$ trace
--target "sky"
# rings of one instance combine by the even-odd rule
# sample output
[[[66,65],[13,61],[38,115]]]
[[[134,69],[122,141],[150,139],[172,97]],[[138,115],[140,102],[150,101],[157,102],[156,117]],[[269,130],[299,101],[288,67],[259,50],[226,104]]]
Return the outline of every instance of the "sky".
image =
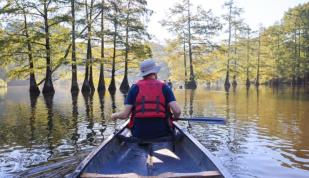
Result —
[[[254,30],[258,29],[260,25],[267,27],[272,25],[276,22],[280,21],[285,13],[288,9],[304,3],[309,2],[309,0],[234,0],[236,6],[245,10],[241,16],[244,19],[245,23],[249,24],[250,28]],[[153,15],[150,17],[150,21],[148,25],[148,32],[153,36],[152,40],[156,42],[163,43],[166,41],[164,40],[172,38],[172,34],[168,32],[165,28],[160,25],[159,21],[163,19],[166,15],[171,7],[179,0],[148,0],[148,8],[154,11]],[[226,0],[191,0],[192,5],[202,5],[205,10],[212,9],[213,13],[217,16],[221,16],[222,14],[226,13],[226,9],[223,9],[223,5]]]

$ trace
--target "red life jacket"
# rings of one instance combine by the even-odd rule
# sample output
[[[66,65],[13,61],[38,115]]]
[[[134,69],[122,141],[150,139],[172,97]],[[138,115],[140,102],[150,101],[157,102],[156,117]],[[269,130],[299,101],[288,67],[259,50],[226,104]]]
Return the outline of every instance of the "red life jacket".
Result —
[[[162,81],[151,79],[137,81],[136,85],[138,86],[139,90],[135,101],[135,105],[132,112],[130,120],[129,127],[133,127],[133,122],[135,118],[144,119],[155,118],[159,118],[166,119],[167,113],[166,115],[167,107],[168,107],[162,90],[164,85],[164,83],[160,82]]]

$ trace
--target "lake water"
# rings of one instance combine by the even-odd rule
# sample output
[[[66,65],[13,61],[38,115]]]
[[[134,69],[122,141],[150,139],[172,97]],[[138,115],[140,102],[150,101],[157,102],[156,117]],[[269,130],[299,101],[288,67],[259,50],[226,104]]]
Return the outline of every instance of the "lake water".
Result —
[[[226,118],[228,124],[224,125],[209,124],[201,122],[180,122],[184,127],[218,158],[233,176],[241,178],[249,177],[288,178],[309,178],[309,93],[302,88],[284,88],[276,89],[261,87],[257,90],[253,87],[248,90],[240,86],[234,91],[227,93],[222,89],[212,89],[182,90],[178,89],[174,91],[178,102],[183,110],[182,115],[186,117],[201,116],[213,116]],[[28,87],[10,87],[6,89],[0,89],[0,177],[11,177],[15,176],[26,177],[43,176],[60,177],[71,172],[75,167],[91,150],[97,146],[117,128],[123,121],[112,121],[109,116],[112,112],[120,110],[123,106],[124,97],[118,90],[115,96],[111,96],[107,91],[104,95],[100,95],[96,92],[92,95],[86,96],[81,93],[77,96],[71,96],[68,85],[56,86],[56,92],[54,96],[29,96]]]

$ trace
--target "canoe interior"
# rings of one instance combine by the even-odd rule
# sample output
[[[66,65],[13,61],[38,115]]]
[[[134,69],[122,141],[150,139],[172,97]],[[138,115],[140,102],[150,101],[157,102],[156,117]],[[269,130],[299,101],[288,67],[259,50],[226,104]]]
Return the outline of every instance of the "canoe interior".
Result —
[[[140,145],[137,143],[127,143],[115,137],[102,147],[92,158],[84,168],[81,175],[86,175],[88,174],[93,175],[98,174],[104,177],[119,175],[127,176],[124,175],[150,176],[155,176],[166,175],[169,173],[178,173],[179,177],[183,177],[179,175],[194,175],[202,175],[203,172],[207,174],[210,173],[207,177],[225,177],[219,171],[216,165],[209,158],[192,140],[185,136],[184,136],[174,142],[170,141]],[[128,136],[131,133],[126,129],[121,133]],[[204,177],[203,175],[198,177]]]

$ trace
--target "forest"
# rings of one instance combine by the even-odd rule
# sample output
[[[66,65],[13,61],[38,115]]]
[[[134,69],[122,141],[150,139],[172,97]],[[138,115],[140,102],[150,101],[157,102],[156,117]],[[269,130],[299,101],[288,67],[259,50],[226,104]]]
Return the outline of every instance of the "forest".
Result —
[[[138,70],[139,62],[147,58],[153,57],[156,48],[161,47],[164,52],[162,59],[168,64],[172,81],[184,82],[185,88],[195,89],[198,85],[205,85],[222,84],[228,92],[230,86],[235,87],[239,84],[248,86],[253,85],[257,87],[263,83],[275,87],[285,84],[293,86],[304,86],[309,84],[309,3],[301,4],[286,11],[283,17],[271,26],[267,27],[260,25],[260,29],[252,29],[243,21],[243,9],[236,4],[234,0],[227,0],[223,6],[224,16],[217,16],[209,9],[194,5],[188,0],[179,0],[168,12],[166,18],[159,21],[161,25],[173,34],[173,39],[168,39],[164,45],[151,42],[151,36],[147,31],[147,25],[153,12],[147,5],[147,0],[0,0],[0,66],[7,74],[0,80],[0,85],[5,85],[6,81],[14,79],[30,80],[29,93],[40,93],[39,85],[42,85],[42,92],[46,94],[55,92],[53,82],[58,78],[71,80],[71,92],[88,92],[108,90],[113,93],[118,87],[122,92],[127,92],[130,86],[128,76]],[[57,71],[62,71],[60,75],[53,75]],[[218,40],[218,36],[224,36],[223,40]]]

